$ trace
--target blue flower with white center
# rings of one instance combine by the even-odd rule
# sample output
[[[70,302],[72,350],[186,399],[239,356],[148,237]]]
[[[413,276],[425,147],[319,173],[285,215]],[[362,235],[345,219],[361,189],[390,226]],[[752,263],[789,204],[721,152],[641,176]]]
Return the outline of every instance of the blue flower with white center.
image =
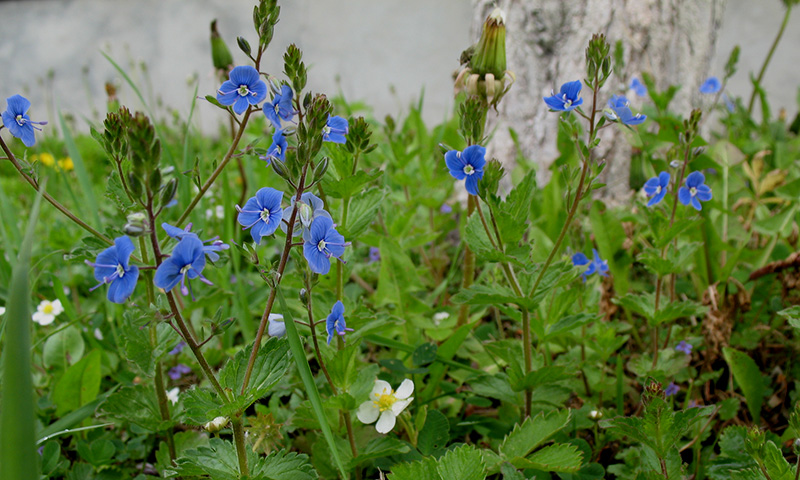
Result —
[[[665,396],[667,397],[676,395],[680,390],[680,387],[676,384],[674,382],[670,382],[670,383],[666,388],[664,391]]]
[[[667,172],[661,172],[658,177],[654,177],[648,180],[647,181],[644,186],[644,191],[648,197],[652,197],[647,204],[648,207],[658,204],[663,199],[666,194],[670,179],[670,174]]]
[[[280,224],[283,216],[283,210],[281,204],[283,193],[275,189],[269,187],[265,187],[258,190],[255,196],[250,198],[242,209],[237,204],[236,208],[239,213],[237,220],[243,226],[243,230],[250,228],[253,240],[259,245],[262,237],[271,235],[276,231]]]
[[[220,257],[217,252],[229,249],[231,247],[220,240],[218,236],[213,238],[202,242],[203,242],[203,249],[209,260],[213,262],[218,261]],[[180,240],[186,236],[193,236],[197,237],[197,235],[191,232],[192,223],[189,223],[183,230],[163,222],[162,227],[170,237],[175,239]],[[210,243],[209,246],[205,244]]]
[[[572,82],[568,82],[562,85],[559,93],[555,94],[552,90],[550,97],[543,97],[544,100],[548,107],[553,111],[570,111],[577,107],[583,103],[583,99],[578,97],[582,88],[582,84],[580,80],[577,80]]]
[[[716,77],[711,77],[707,78],[699,88],[699,92],[705,94],[714,94],[718,93],[721,89],[721,84],[720,80]]]
[[[632,112],[630,108],[628,99],[622,95],[613,95],[608,102],[608,107],[604,111],[606,118],[612,121],[621,123],[624,125],[633,126],[641,124],[646,120],[646,116],[639,113],[635,115]]]
[[[693,348],[692,344],[689,343],[683,340],[681,340],[677,346],[675,348],[676,351],[678,351],[682,352],[686,355],[691,355],[692,350]]]
[[[711,188],[704,184],[705,179],[703,173],[696,171],[688,175],[685,181],[685,186],[681,187],[678,192],[678,200],[684,205],[692,205],[698,211],[702,211],[701,201],[708,201],[712,199],[712,193]]]
[[[229,80],[224,82],[218,91],[216,97],[220,104],[227,106],[233,105],[233,109],[236,114],[241,114],[247,109],[249,105],[256,105],[266,99],[267,91],[267,87],[265,82],[261,79],[257,70],[251,66],[237,66],[231,70]]]
[[[104,284],[110,284],[107,295],[108,300],[114,303],[124,303],[134,290],[138,279],[139,271],[137,266],[129,265],[129,259],[135,247],[129,236],[115,238],[115,245],[106,249],[98,255],[94,263],[86,261],[88,265],[94,267],[94,278],[101,283],[90,289],[91,292]]]
[[[332,219],[322,216],[315,219],[311,225],[310,232],[304,238],[303,253],[312,271],[319,274],[327,274],[330,269],[330,258],[333,257],[340,260],[345,251],[345,247],[351,243],[345,241],[344,237],[335,230]]]
[[[631,82],[629,88],[633,90],[636,95],[642,97],[646,96],[648,91],[646,86],[636,77],[634,77]]]
[[[176,285],[181,284],[181,291],[183,295],[189,294],[188,281],[197,277],[206,284],[213,285],[201,273],[205,266],[206,260],[202,242],[194,235],[185,235],[179,242],[173,250],[171,255],[157,268],[154,278],[154,285],[167,291],[172,290]]]
[[[479,196],[478,185],[478,181],[482,178],[484,173],[483,168],[486,163],[485,156],[486,148],[479,145],[473,145],[464,149],[463,152],[452,150],[445,153],[445,161],[451,175],[458,180],[465,180],[466,190],[472,195]]]
[[[2,113],[1,117],[4,125],[14,137],[19,138],[25,146],[32,147],[35,143],[34,129],[42,131],[42,129],[36,125],[46,125],[48,122],[35,122],[31,120],[27,113],[31,105],[30,101],[20,95],[15,95],[7,99],[7,109]]]
[[[316,218],[325,217],[332,219],[331,215],[324,209],[324,204],[322,200],[309,191],[302,194],[300,201],[296,203],[294,195],[291,199],[291,206],[283,211],[283,221],[280,227],[285,234],[288,229],[288,224],[295,208],[298,208],[293,228],[293,237],[301,236],[305,239],[309,234],[311,225]]]
[[[277,159],[285,163],[286,151],[289,145],[282,130],[276,128],[272,138],[272,143],[264,156],[259,157],[260,159],[265,161],[268,167],[273,159]]]
[[[342,144],[346,143],[346,138],[345,136],[349,130],[348,121],[344,118],[340,116],[329,116],[325,127],[323,127],[323,141],[328,141]]]
[[[344,313],[345,309],[343,304],[341,301],[337,301],[333,306],[331,312],[328,316],[326,322],[326,328],[328,336],[327,344],[330,344],[335,332],[344,337],[347,331],[355,331],[352,329],[346,327],[346,323],[344,317]]]
[[[295,114],[292,104],[293,90],[287,85],[282,85],[280,94],[275,94],[271,102],[265,105],[263,110],[266,117],[273,125],[277,129],[282,129],[282,121],[290,122]]]
[[[582,274],[583,281],[585,282],[588,276],[596,273],[601,276],[607,277],[609,269],[607,261],[601,259],[596,249],[593,249],[593,254],[594,258],[590,261],[583,253],[579,252],[572,256],[572,261],[574,266],[579,266],[588,265],[588,267]]]

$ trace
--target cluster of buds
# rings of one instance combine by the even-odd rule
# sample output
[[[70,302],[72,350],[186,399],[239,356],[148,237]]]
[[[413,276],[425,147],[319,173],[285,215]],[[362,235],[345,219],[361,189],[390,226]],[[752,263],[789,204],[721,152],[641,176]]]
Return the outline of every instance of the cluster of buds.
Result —
[[[485,99],[486,103],[496,109],[498,103],[508,91],[515,80],[515,75],[510,71],[506,69],[506,56],[505,41],[506,31],[503,11],[496,7],[485,21],[479,42],[463,53],[461,59],[462,64],[456,75],[455,84],[455,94],[465,90],[468,94]]]

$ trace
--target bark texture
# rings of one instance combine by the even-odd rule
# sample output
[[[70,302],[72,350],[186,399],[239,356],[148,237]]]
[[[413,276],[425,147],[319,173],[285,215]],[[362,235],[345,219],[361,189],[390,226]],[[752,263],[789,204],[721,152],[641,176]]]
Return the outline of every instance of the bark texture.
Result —
[[[548,182],[551,173],[549,167],[559,154],[556,149],[557,115],[548,111],[541,98],[568,81],[585,78],[585,49],[593,33],[604,33],[612,47],[618,39],[624,44],[625,71],[622,79],[612,75],[598,100],[602,107],[612,94],[627,93],[634,114],[644,101],[626,90],[631,78],[647,71],[654,75],[660,90],[671,84],[683,85],[672,104],[672,110],[686,116],[699,99],[697,88],[708,75],[725,6],[728,0],[475,0],[473,30],[477,39],[482,23],[495,5],[503,9],[506,15],[508,68],[516,74],[517,81],[501,103],[498,115],[490,115],[490,128],[496,128],[488,154],[506,163],[514,160],[518,153],[536,163],[538,182]],[[632,193],[629,184],[631,149],[620,128],[603,129],[596,159],[608,161],[601,180],[608,187],[599,191],[606,202],[615,203],[628,199]],[[519,136],[519,153],[508,132],[512,127]],[[591,101],[584,86],[584,108],[590,108]],[[646,121],[640,128],[649,128]]]

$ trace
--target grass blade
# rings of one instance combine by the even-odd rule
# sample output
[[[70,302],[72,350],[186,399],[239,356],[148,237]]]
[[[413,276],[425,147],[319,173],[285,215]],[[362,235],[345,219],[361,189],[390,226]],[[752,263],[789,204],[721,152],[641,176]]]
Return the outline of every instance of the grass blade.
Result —
[[[313,410],[320,424],[322,431],[335,462],[343,478],[348,478],[347,474],[335,443],[334,438],[323,409],[322,401],[313,378],[302,344],[299,334],[283,295],[282,291],[278,286],[277,291],[277,295],[283,315],[290,347],[303,383],[312,405]]]
[[[34,415],[33,405],[35,404],[31,373],[31,361],[29,269],[35,229],[42,197],[40,193],[33,206],[24,238],[19,250],[19,255],[14,266],[6,315],[6,340],[3,355],[2,406],[0,410],[0,478],[8,479],[31,480],[38,479]]]
[[[81,210],[86,214],[87,206],[95,227],[103,227],[99,215],[99,207],[93,189],[93,184],[86,168],[79,150],[60,110],[58,110],[58,116],[66,148],[69,155],[73,161],[74,169],[81,189],[84,195],[87,205],[82,205]]]

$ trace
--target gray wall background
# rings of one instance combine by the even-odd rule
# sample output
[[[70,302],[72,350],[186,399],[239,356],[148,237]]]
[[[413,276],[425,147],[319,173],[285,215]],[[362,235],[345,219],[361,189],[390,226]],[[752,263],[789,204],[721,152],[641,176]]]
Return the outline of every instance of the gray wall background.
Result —
[[[214,94],[218,84],[210,64],[209,21],[218,18],[218,28],[240,64],[246,59],[236,46],[234,37],[241,35],[256,43],[252,22],[253,0],[45,0],[0,2],[0,108],[5,108],[5,98],[20,92],[32,101],[31,118],[54,122],[57,108],[78,118],[78,128],[88,129],[81,117],[100,122],[105,114],[105,81],[116,83],[121,101],[132,108],[143,108],[134,93],[100,52],[107,52],[136,81],[149,104],[163,117],[172,108],[184,119],[189,113],[195,82],[199,82],[198,95]],[[313,91],[344,95],[350,101],[361,100],[373,108],[375,117],[401,114],[424,93],[424,118],[431,124],[444,119],[452,107],[452,74],[461,51],[474,40],[470,34],[471,2],[467,0],[296,0],[281,2],[281,16],[271,48],[265,56],[263,71],[282,76],[282,54],[289,43],[296,43],[304,52],[304,59],[309,69],[309,86]],[[731,49],[738,43],[742,48],[738,74],[729,84],[728,93],[748,97],[750,92],[748,72],[758,70],[783,17],[783,6],[779,0],[731,0],[727,10],[715,67],[708,75],[719,75]],[[795,13],[764,80],[774,109],[783,105],[791,116],[797,111],[797,89],[800,84],[800,13]],[[225,117],[214,108],[200,102],[195,117],[202,130],[214,132]],[[538,97],[548,92],[531,92]]]

